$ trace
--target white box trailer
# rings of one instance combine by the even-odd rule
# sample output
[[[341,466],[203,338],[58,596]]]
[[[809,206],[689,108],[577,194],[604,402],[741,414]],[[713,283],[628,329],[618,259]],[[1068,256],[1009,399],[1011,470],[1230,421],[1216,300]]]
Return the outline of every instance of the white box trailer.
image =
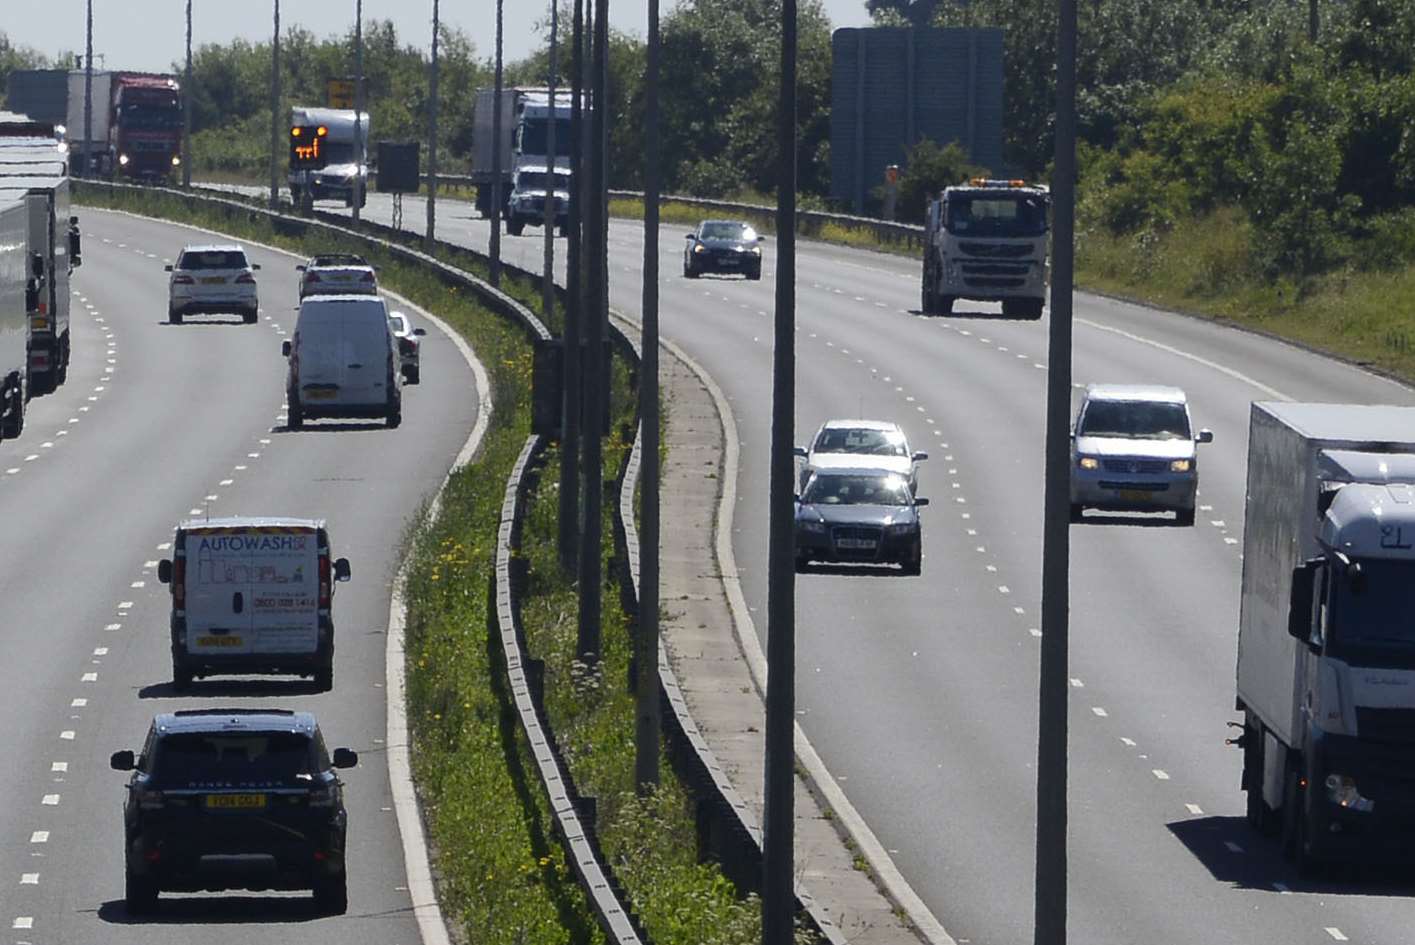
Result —
[[[1282,831],[1285,851],[1305,868],[1326,860],[1385,858],[1406,861],[1415,838],[1415,621],[1409,617],[1415,610],[1415,407],[1324,404],[1256,403],[1252,405],[1237,664],[1236,706],[1243,714],[1244,779],[1249,823],[1264,833]]]
[[[332,688],[334,649],[332,606],[335,584],[351,577],[347,559],[332,559],[327,528],[322,520],[286,518],[223,518],[185,521],[176,528],[172,558],[159,564],[159,579],[172,587],[171,638],[174,688],[187,689],[194,678],[227,673],[291,673],[313,676],[319,689]]]
[[[39,293],[29,314],[30,332],[30,382],[33,395],[51,393],[65,382],[71,358],[71,272],[81,261],[77,218],[70,215],[70,185],[67,176],[52,174],[27,176],[11,170],[28,169],[28,165],[5,164],[0,160],[0,199],[20,199],[27,205],[29,219],[27,240],[31,255],[31,273]],[[40,263],[33,263],[34,254],[39,254]]]
[[[23,429],[25,405],[28,395],[28,343],[27,294],[30,261],[27,241],[29,214],[27,206],[20,200],[0,196],[0,439],[18,436]]]

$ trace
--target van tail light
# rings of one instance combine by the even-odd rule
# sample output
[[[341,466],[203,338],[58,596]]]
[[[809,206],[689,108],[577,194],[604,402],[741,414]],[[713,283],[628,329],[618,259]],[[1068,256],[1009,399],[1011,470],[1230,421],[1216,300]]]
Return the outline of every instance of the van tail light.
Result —
[[[175,555],[172,561],[171,583],[174,606],[178,609],[185,609],[185,557],[181,555]]]
[[[235,279],[235,283],[240,284],[255,284],[255,279],[253,275],[249,273],[243,273]]]
[[[180,275],[175,275],[172,279],[172,284],[181,285],[190,285],[196,283],[193,277],[189,275]]]
[[[331,605],[331,568],[330,559],[327,553],[321,552],[318,557],[318,580],[319,584],[318,597],[318,608],[328,610]]]

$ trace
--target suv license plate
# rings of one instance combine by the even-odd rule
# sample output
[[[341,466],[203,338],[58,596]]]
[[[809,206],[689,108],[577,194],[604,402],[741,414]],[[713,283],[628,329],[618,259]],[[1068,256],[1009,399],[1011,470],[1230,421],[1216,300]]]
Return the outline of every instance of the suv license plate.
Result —
[[[1120,490],[1120,497],[1126,501],[1139,502],[1143,502],[1150,499],[1152,494],[1147,491],[1143,490],[1128,489],[1130,490]]]
[[[198,637],[197,642],[198,646],[203,647],[221,647],[225,648],[241,646],[243,642],[242,637],[233,635],[219,636],[211,635],[213,636],[206,636]]]
[[[719,261],[720,264],[724,266],[737,266],[741,261],[735,257],[722,257]]]
[[[208,285],[221,285],[226,283],[226,277],[215,276],[217,277],[202,277],[200,280],[201,284]]]
[[[209,809],[240,810],[265,809],[266,805],[266,794],[223,794],[219,795],[205,795],[205,806]]]
[[[840,548],[860,550],[872,550],[876,548],[878,542],[867,539],[855,539],[845,538],[837,540],[837,544]]]

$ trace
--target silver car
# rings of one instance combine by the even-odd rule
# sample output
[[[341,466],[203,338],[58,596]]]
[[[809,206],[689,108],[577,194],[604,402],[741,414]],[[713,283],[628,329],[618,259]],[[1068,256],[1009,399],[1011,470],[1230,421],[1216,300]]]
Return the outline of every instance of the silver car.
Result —
[[[259,308],[257,284],[253,273],[261,267],[251,264],[241,246],[233,244],[188,246],[182,250],[175,264],[163,267],[169,274],[169,308],[168,319],[171,324],[181,324],[185,315],[201,313],[239,313],[246,324],[257,322]]]
[[[1213,434],[1206,428],[1194,436],[1185,392],[1177,388],[1153,385],[1088,385],[1073,430],[1070,494],[1070,520],[1080,522],[1084,508],[1111,510],[1174,511],[1178,525],[1188,526],[1194,523],[1198,476],[1196,444],[1213,442]]]
[[[420,327],[414,328],[405,314],[397,311],[389,313],[389,324],[399,351],[400,369],[406,384],[415,385],[420,383],[420,339],[426,335],[426,330]]]
[[[300,300],[314,294],[378,294],[376,268],[368,264],[365,259],[355,254],[336,254],[313,255],[306,263],[295,268],[302,273],[299,289]]]
[[[819,428],[809,447],[795,447],[795,455],[805,460],[800,471],[800,485],[803,490],[813,472],[867,466],[905,477],[912,492],[917,492],[917,463],[929,459],[926,452],[910,450],[905,434],[898,424],[890,421],[855,419],[836,419],[827,421]]]

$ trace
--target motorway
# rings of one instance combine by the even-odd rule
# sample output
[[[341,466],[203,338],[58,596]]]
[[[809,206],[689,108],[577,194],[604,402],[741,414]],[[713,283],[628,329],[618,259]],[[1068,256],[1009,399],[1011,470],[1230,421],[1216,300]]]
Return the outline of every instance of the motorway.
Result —
[[[900,420],[916,448],[932,453],[919,476],[927,497],[924,575],[813,573],[797,579],[798,711],[816,749],[917,892],[958,942],[1011,945],[1031,938],[1043,442],[1048,322],[1003,320],[996,305],[960,304],[954,317],[919,316],[917,261],[806,242],[799,253],[796,441],[804,443],[824,418],[861,415]],[[1074,382],[1165,382],[1188,390],[1196,425],[1214,430],[1215,444],[1201,448],[1201,504],[1195,528],[1178,528],[1166,517],[1088,514],[1072,533],[1069,929],[1073,940],[1095,945],[1146,943],[1407,942],[1415,915],[1408,878],[1304,881],[1243,820],[1239,751],[1223,744],[1232,718],[1249,403],[1267,399],[1415,404],[1415,391],[1355,367],[1221,325],[1082,294],[1076,301]],[[768,242],[764,281],[680,278],[683,226],[668,225],[661,232],[662,331],[708,369],[730,400],[743,444],[733,546],[758,635],[765,634],[767,459],[770,430],[773,244]],[[643,229],[634,222],[612,223],[609,265],[614,306],[632,317],[640,313]],[[485,250],[488,230],[465,203],[439,205],[439,237]],[[544,245],[539,230],[501,240],[507,260],[538,270]],[[391,223],[389,198],[372,194],[366,216]],[[422,229],[423,202],[406,198],[404,226]]]
[[[0,443],[0,519],[4,524],[8,561],[0,576],[0,685],[6,693],[6,759],[0,770],[0,923],[8,942],[77,945],[121,943],[324,942],[413,945],[420,939],[411,908],[384,752],[384,658],[391,582],[403,529],[452,464],[477,416],[472,371],[452,343],[425,320],[423,385],[405,388],[403,425],[319,422],[296,434],[284,430],[282,339],[292,325],[297,288],[294,257],[254,247],[263,311],[258,325],[242,326],[237,317],[193,317],[180,327],[166,324],[166,275],[162,269],[185,243],[211,241],[196,230],[80,207],[86,253],[75,279],[73,369],[60,392],[32,401],[23,436]],[[138,747],[155,712],[220,705],[301,708],[316,712],[329,744],[359,750],[360,765],[348,773],[350,910],[344,917],[318,917],[305,894],[164,896],[161,913],[140,923],[123,908],[122,801],[127,776],[108,769],[111,751]],[[296,678],[208,679],[180,698],[170,690],[167,589],[155,579],[177,520],[210,513],[327,517],[335,555],[350,558],[354,580],[339,587],[334,606],[337,646],[334,690],[323,694]]]

